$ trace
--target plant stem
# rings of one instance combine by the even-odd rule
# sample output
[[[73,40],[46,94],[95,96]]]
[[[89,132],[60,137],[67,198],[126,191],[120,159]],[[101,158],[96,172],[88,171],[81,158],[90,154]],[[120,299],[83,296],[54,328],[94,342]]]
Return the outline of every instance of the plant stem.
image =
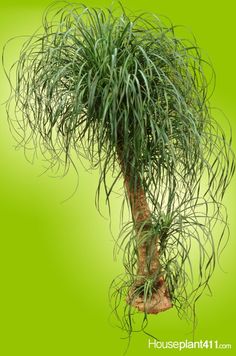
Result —
[[[145,238],[145,234],[152,229],[151,212],[147,202],[145,192],[139,180],[134,188],[131,184],[130,176],[123,166],[122,152],[117,149],[120,165],[123,173],[125,186],[129,200],[135,229],[137,236],[137,280],[129,294],[127,301],[139,310],[148,313],[155,314],[173,307],[171,301],[164,279],[160,274],[160,265],[158,247],[158,236],[152,236],[149,242]],[[147,299],[143,295],[135,294],[136,287],[144,286],[145,282],[149,279],[153,279],[153,289],[151,292],[151,298]]]

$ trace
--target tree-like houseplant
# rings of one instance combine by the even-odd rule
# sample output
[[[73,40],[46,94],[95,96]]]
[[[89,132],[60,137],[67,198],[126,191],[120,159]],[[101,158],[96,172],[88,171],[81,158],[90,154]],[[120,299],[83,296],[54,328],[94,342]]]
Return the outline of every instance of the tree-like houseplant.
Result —
[[[66,3],[63,8],[50,7],[43,19],[43,32],[37,32],[24,43],[19,59],[15,65],[16,81],[12,83],[12,94],[7,104],[10,123],[21,144],[26,145],[30,142],[40,148],[52,165],[56,162],[64,162],[67,168],[72,161],[72,151],[89,159],[93,168],[100,167],[100,177],[98,191],[104,185],[107,202],[117,182],[122,179],[124,183],[125,198],[130,206],[132,221],[123,227],[121,234],[120,247],[124,253],[125,277],[114,283],[115,307],[124,296],[129,316],[135,308],[145,314],[161,312],[175,305],[178,310],[196,300],[205,288],[213,271],[224,233],[227,225],[221,200],[234,172],[234,157],[231,150],[231,139],[227,140],[219,124],[213,119],[208,96],[208,83],[203,70],[207,63],[202,59],[200,50],[195,43],[175,37],[175,26],[163,24],[157,16],[149,14],[127,15],[123,8],[102,10]],[[213,228],[218,220],[223,224],[222,234],[217,241],[213,234]],[[196,283],[192,276],[191,246],[195,250]],[[106,180],[107,176],[114,178],[109,186]],[[11,111],[12,105],[17,108],[15,117]]]

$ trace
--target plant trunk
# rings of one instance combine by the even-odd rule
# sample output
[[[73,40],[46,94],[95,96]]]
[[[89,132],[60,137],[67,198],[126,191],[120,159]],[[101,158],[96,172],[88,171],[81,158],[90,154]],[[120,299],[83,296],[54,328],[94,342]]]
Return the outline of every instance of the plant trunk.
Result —
[[[130,184],[130,180],[128,172],[124,168],[122,161],[122,156],[120,151],[118,151],[119,160],[123,174],[125,186],[129,200],[135,229],[137,238],[137,280],[132,287],[127,298],[127,302],[139,310],[146,313],[155,314],[168,309],[172,307],[172,303],[164,280],[160,273],[160,265],[158,247],[159,242],[158,240],[158,236],[153,236],[148,243],[145,239],[145,235],[152,229],[151,214],[142,185],[138,181],[135,188]],[[136,290],[141,286],[150,278],[154,279],[153,290],[151,296],[148,298],[144,297],[144,294],[137,294]]]

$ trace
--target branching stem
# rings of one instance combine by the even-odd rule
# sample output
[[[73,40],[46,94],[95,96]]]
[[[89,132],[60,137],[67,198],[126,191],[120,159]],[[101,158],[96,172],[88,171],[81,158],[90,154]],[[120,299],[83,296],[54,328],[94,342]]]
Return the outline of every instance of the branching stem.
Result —
[[[134,186],[127,171],[124,166],[122,156],[122,152],[119,148],[117,151],[120,164],[123,174],[125,187],[128,197],[131,209],[132,217],[137,238],[137,277],[126,301],[131,304],[139,310],[148,313],[155,314],[173,307],[171,301],[166,284],[161,273],[161,267],[159,257],[159,241],[158,236],[152,234],[152,227],[151,212],[146,197],[145,192],[140,181],[137,176],[137,182]],[[148,299],[145,295],[145,284],[151,286],[151,292]],[[139,293],[135,293],[137,289],[139,289]],[[146,236],[151,236],[148,240]],[[143,285],[143,289],[139,287]]]

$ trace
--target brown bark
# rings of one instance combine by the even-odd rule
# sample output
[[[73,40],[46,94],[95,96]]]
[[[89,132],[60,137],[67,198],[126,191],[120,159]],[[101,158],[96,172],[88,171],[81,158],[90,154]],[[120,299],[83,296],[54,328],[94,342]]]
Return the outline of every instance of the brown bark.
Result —
[[[142,189],[141,185],[138,185],[135,190],[130,187],[129,177],[125,177],[125,184],[126,190],[128,195],[131,208],[132,215],[137,235],[138,243],[138,257],[137,274],[140,275],[147,276],[157,271],[159,266],[158,249],[157,243],[154,244],[153,249],[153,254],[150,266],[148,266],[147,259],[148,246],[146,242],[142,242],[143,235],[151,228],[151,212],[147,203],[144,190]]]
[[[151,212],[146,199],[145,193],[140,182],[137,182],[136,187],[131,186],[128,172],[124,168],[122,161],[122,156],[121,151],[118,151],[119,160],[124,177],[125,186],[129,200],[134,224],[137,235],[137,243],[138,247],[137,254],[137,281],[130,291],[126,301],[139,310],[143,312],[155,314],[173,307],[171,301],[164,279],[158,274],[160,267],[158,247],[158,236],[152,238],[151,243],[147,244],[147,241],[142,242],[143,236],[151,227]],[[155,285],[155,290],[149,300],[144,301],[144,296],[140,295],[137,296],[134,294],[137,287],[143,284],[148,277],[155,277],[155,274],[158,275]]]

